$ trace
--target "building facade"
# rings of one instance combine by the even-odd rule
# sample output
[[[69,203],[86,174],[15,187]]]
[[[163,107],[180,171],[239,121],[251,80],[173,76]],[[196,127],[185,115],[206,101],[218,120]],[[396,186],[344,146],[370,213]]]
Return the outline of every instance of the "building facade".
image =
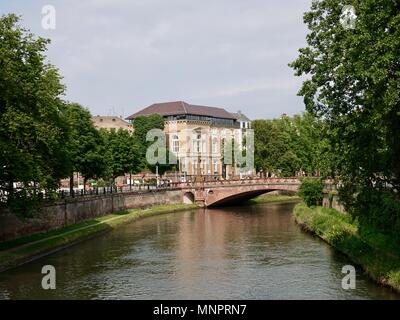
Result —
[[[229,148],[234,139],[240,146],[244,136],[242,127],[242,120],[238,119],[237,114],[231,114],[222,108],[210,107],[189,104],[182,101],[171,102],[154,104],[126,118],[134,125],[135,118],[139,116],[145,116],[153,114],[158,114],[162,115],[165,121],[164,131],[168,147],[175,155],[179,164],[179,170],[181,174],[190,176],[201,175],[220,176],[227,178],[239,174],[239,168],[237,168],[234,162],[232,153],[234,148]],[[247,122],[245,123],[250,123],[249,119],[243,115]],[[249,129],[251,124],[246,124]]]
[[[238,138],[238,140],[242,142],[243,148],[246,148],[245,143],[245,136],[246,138],[248,132],[252,129],[251,124],[251,120],[240,111],[236,112],[238,113],[232,113],[232,116],[236,118],[238,123],[239,123]]]
[[[104,129],[108,130],[115,129],[115,130],[122,129],[127,130],[132,133],[133,132],[133,128],[131,124],[120,117],[116,116],[102,116],[98,115],[92,117],[92,121],[94,125],[97,129]]]

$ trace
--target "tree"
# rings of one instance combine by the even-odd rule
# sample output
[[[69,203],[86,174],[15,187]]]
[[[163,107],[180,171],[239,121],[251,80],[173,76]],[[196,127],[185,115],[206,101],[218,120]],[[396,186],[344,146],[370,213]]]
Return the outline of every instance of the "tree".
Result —
[[[40,37],[36,38],[18,24],[19,18],[15,15],[11,14],[0,17],[0,166],[0,187],[8,202],[17,201],[20,197],[26,205],[31,199],[34,203],[40,192],[45,191],[49,193],[57,188],[61,177],[65,177],[69,169],[68,154],[65,144],[68,134],[68,127],[60,112],[64,104],[60,98],[64,91],[57,69],[53,66],[46,63],[44,52],[49,41]]]
[[[165,153],[166,157],[166,163],[159,163],[152,165],[147,163],[147,167],[152,173],[156,173],[158,170],[158,174],[163,175],[168,171],[172,170],[176,170],[179,166],[178,161],[175,154],[167,147],[163,147],[158,150],[158,152],[160,152]]]
[[[255,163],[258,170],[262,169],[263,171],[283,176],[293,176],[297,171],[303,170],[310,175],[315,172],[321,170],[321,162],[319,156],[322,141],[323,125],[319,120],[307,113],[303,115],[296,115],[293,117],[284,116],[278,119],[270,120],[257,120],[253,122],[253,127],[255,131]]]
[[[146,141],[146,136],[148,132],[152,129],[159,129],[163,130],[164,128],[164,120],[162,116],[158,114],[151,114],[153,115],[144,116],[140,116],[134,119],[134,135],[138,140],[140,143],[145,145],[149,143],[147,142]]]
[[[70,180],[70,192],[73,194],[74,172],[79,172],[84,178],[84,187],[86,187],[86,183],[88,179],[97,178],[101,177],[107,169],[104,155],[105,149],[104,142],[100,134],[93,124],[90,112],[77,103],[69,103],[64,106],[63,114],[69,126],[70,134],[67,142],[69,158],[71,163],[69,174]]]
[[[120,129],[116,130],[114,129],[110,131],[101,130],[101,134],[105,142],[105,157],[107,164],[107,174],[112,180],[114,185],[115,180],[118,176],[122,176],[126,173],[135,173],[140,171],[142,163],[139,144],[135,138],[126,130]]]
[[[146,154],[147,150],[154,141],[147,141],[146,139],[147,135],[150,130],[155,129],[164,130],[164,120],[162,116],[158,114],[154,114],[147,116],[140,116],[135,119],[133,124],[135,129],[133,135],[139,147],[139,154],[141,161],[142,159],[141,165],[142,169],[148,169],[154,173],[156,170],[156,166],[158,166],[159,174],[163,174],[167,171],[171,170],[177,167],[177,160],[175,156],[168,148],[168,147],[166,142],[164,138],[164,147],[160,148],[159,152],[164,152],[166,155],[166,163],[153,164],[149,164],[146,159]]]
[[[335,160],[340,170],[340,178],[347,193],[342,198],[348,210],[369,221],[369,208],[372,204],[370,195],[382,192],[391,193],[393,198],[399,200],[398,191],[400,187],[400,145],[398,141],[400,132],[400,2],[391,0],[356,0],[350,1],[330,0],[312,1],[311,10],[304,15],[304,21],[308,26],[307,47],[300,49],[300,55],[291,65],[298,76],[305,75],[309,79],[304,82],[298,95],[303,95],[307,110],[321,118],[325,119],[329,127],[329,141],[336,155]],[[341,9],[345,5],[353,4],[357,14],[355,29],[344,29],[340,23]],[[392,221],[400,221],[400,214],[391,217]]]
[[[164,130],[164,120],[162,116],[158,114],[153,114],[148,116],[140,116],[134,119],[134,137],[139,145],[139,149],[140,157],[142,160],[142,168],[144,169],[149,167],[146,161],[146,153],[147,149],[151,144],[153,142],[146,141],[146,137],[148,132],[152,129],[157,129]]]
[[[323,137],[323,127],[320,121],[319,121],[309,113],[305,113],[302,115],[296,115],[292,118],[287,118],[287,130],[289,131],[290,139],[290,144],[292,149],[299,161],[300,169],[309,175],[311,175],[320,168],[320,165],[318,157],[318,151],[320,147],[320,143]]]
[[[304,179],[303,179],[301,184],[299,188],[299,195],[306,204],[309,207],[319,205],[322,203],[323,195],[323,184],[321,180],[317,179],[306,178]]]
[[[260,170],[278,175],[293,175],[293,172],[287,172],[291,170],[291,164],[286,162],[287,160],[292,161],[292,152],[290,155],[286,155],[289,151],[289,144],[290,138],[287,132],[286,133],[280,123],[281,120],[275,119],[277,120],[257,120],[253,122],[254,133],[255,137],[255,164],[257,169]]]

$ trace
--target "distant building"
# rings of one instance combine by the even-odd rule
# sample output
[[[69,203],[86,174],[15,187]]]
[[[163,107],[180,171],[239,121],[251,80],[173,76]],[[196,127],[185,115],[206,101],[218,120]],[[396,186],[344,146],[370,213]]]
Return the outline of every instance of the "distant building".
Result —
[[[241,126],[242,122],[250,128],[249,124],[250,120],[242,114],[232,114],[221,108],[195,105],[189,104],[183,101],[170,102],[153,104],[126,118],[134,125],[135,118],[139,116],[145,116],[153,114],[158,114],[162,115],[165,121],[165,126],[164,130],[169,148],[176,156],[179,161],[179,171],[184,174],[189,175],[221,175],[225,177],[229,177],[238,173],[236,168],[229,164],[223,164],[223,152],[225,144],[230,143],[233,137],[243,137]]]
[[[122,129],[130,131],[128,132],[133,132],[133,128],[131,124],[120,117],[116,116],[101,116],[97,115],[99,116],[93,116],[92,119],[94,126],[99,129],[102,128],[107,130],[116,129],[114,130]]]
[[[251,120],[240,111],[236,112],[238,113],[232,113],[232,114],[237,120],[239,124],[240,129],[239,132],[239,141],[244,142],[244,138],[247,130],[251,129]]]
[[[231,113],[233,117],[235,117],[237,120],[241,129],[251,129],[251,120],[246,116],[239,110],[237,113]]]

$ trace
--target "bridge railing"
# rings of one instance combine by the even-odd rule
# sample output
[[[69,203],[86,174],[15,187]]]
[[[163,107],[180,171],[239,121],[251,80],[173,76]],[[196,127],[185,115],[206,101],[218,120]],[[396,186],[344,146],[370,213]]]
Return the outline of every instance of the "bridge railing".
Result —
[[[84,189],[74,190],[71,192],[68,190],[60,190],[55,193],[51,194],[47,194],[43,193],[41,197],[45,200],[55,199],[54,198],[59,200],[71,198],[83,198],[107,195],[126,193],[139,193],[156,192],[166,190],[172,190],[181,188],[180,183],[174,182],[170,182],[157,185],[151,184],[129,185],[109,187],[93,187],[89,189],[85,190]]]
[[[231,185],[262,184],[299,184],[300,180],[296,177],[289,177],[285,178],[256,178],[234,179],[220,179],[213,181],[203,181],[199,178],[197,181],[183,182],[179,183],[179,187],[195,187],[203,185],[206,186],[214,186]]]
[[[198,188],[216,186],[233,186],[248,185],[271,184],[299,184],[300,180],[296,177],[278,178],[259,178],[251,177],[253,178],[236,179],[238,178],[230,179],[220,179],[213,181],[205,181],[197,178],[191,181],[183,182],[164,182],[159,185],[152,184],[128,185],[116,187],[96,187],[85,190],[82,189],[73,191],[72,193],[68,190],[59,190],[55,195],[56,198],[60,200],[70,198],[75,198],[92,197],[104,195],[126,193],[137,193],[156,192],[165,190],[169,190],[191,188]],[[43,194],[43,199],[49,199],[54,198],[54,194]]]

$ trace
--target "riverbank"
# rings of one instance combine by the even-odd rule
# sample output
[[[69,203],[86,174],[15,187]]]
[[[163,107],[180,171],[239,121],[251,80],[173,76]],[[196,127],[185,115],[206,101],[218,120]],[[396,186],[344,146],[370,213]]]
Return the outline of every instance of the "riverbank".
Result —
[[[60,229],[44,233],[35,234],[10,241],[0,243],[0,272],[17,266],[55,252],[64,248],[106,232],[112,230],[120,225],[128,223],[140,218],[155,215],[197,208],[197,205],[179,204],[172,205],[162,205],[150,207],[146,209],[136,209],[128,210],[113,214],[103,216],[99,218],[89,220]]]
[[[275,202],[292,201],[296,201],[300,200],[300,197],[296,195],[262,195],[248,201],[248,204],[254,205],[259,204]]]
[[[350,258],[355,263],[361,266],[369,276],[379,284],[393,289],[400,293],[400,252],[398,247],[391,238],[386,235],[377,232],[371,229],[367,230],[361,229],[357,222],[352,221],[351,216],[340,212],[334,209],[330,209],[325,207],[319,207],[309,208],[303,202],[294,208],[294,216],[296,221],[303,229],[316,235]]]

